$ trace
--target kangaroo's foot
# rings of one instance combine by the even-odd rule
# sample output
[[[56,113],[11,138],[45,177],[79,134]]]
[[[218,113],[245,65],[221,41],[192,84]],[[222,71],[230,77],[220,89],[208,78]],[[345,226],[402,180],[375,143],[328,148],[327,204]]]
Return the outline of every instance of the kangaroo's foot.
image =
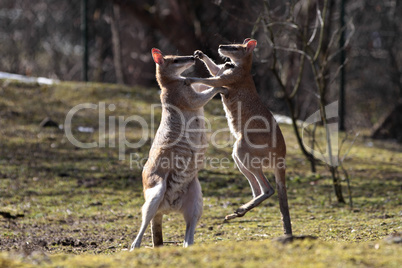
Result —
[[[274,194],[274,190],[273,190],[266,193],[264,193],[258,196],[247,203],[241,206],[233,213],[226,216],[225,219],[227,221],[238,217],[242,217],[249,211],[260,204],[262,202],[267,199]]]

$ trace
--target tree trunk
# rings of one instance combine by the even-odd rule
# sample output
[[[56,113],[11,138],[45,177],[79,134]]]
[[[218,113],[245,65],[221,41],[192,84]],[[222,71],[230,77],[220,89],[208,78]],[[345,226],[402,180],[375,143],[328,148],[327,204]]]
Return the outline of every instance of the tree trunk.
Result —
[[[332,174],[333,183],[335,194],[339,203],[346,203],[343,196],[342,191],[342,189],[339,176],[337,174],[337,170],[335,170],[339,167],[335,167],[331,166],[330,168],[331,176]]]
[[[401,117],[402,111],[402,100],[400,100],[393,110],[389,113],[381,120],[375,125],[372,131],[371,137],[374,139],[392,139],[396,140],[400,143],[402,143],[402,115]]]
[[[112,34],[113,52],[113,57],[116,76],[117,83],[120,84],[124,84],[124,79],[122,63],[121,50],[120,36],[119,29],[119,25],[118,25],[120,14],[120,8],[117,4],[113,4],[113,14],[111,17],[111,30]]]

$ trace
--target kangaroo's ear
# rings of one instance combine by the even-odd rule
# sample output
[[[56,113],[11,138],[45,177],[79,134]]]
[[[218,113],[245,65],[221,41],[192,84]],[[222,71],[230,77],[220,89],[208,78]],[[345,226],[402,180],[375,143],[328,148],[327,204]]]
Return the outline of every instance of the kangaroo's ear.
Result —
[[[152,48],[151,53],[152,51],[152,55],[154,62],[160,65],[164,63],[164,60],[162,52],[158,49],[154,48]]]
[[[253,39],[250,39],[247,43],[247,52],[252,52],[257,45],[257,41]]]
[[[251,39],[252,38],[246,38],[243,43],[244,44],[248,43]]]

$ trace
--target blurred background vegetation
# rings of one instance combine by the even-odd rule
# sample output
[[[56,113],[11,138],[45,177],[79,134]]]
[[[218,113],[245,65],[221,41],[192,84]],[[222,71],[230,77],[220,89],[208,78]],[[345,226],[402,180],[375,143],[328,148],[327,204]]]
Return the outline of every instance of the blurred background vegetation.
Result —
[[[96,0],[0,0],[0,72],[70,81],[82,81],[84,48],[82,34],[82,2],[87,1],[88,39],[88,80],[96,83],[69,82],[48,84],[24,83],[0,78],[0,251],[16,250],[23,253],[16,255],[0,252],[0,267],[23,267],[7,259],[24,259],[42,266],[56,267],[93,266],[105,262],[137,265],[172,266],[176,263],[195,266],[207,263],[210,267],[259,265],[263,263],[304,265],[400,267],[401,210],[402,144],[365,139],[370,134],[402,141],[402,100],[402,1],[345,0],[345,28],[340,25],[341,0],[254,0]],[[295,234],[318,236],[319,240],[279,246],[268,241],[282,234],[276,195],[255,209],[249,217],[228,223],[222,223],[224,215],[250,198],[249,184],[237,168],[219,169],[210,164],[199,173],[204,195],[204,214],[197,229],[197,244],[188,255],[179,250],[184,228],[180,215],[168,215],[166,223],[167,247],[161,251],[142,250],[130,255],[108,254],[128,249],[141,224],[140,207],[143,203],[141,180],[141,167],[128,163],[128,155],[133,154],[146,160],[152,139],[139,149],[126,148],[127,161],[118,161],[119,149],[113,144],[120,136],[120,132],[109,132],[115,125],[108,125],[109,146],[82,150],[69,142],[62,127],[70,108],[83,103],[115,104],[116,110],[107,109],[105,117],[116,119],[133,115],[138,115],[153,123],[152,104],[160,102],[155,77],[155,67],[150,51],[153,46],[168,54],[188,55],[199,49],[218,62],[223,62],[217,52],[219,44],[242,42],[247,36],[257,39],[252,72],[260,96],[273,112],[303,120],[323,106],[339,99],[341,70],[342,66],[340,40],[342,32],[345,36],[346,132],[340,133],[340,169],[323,167],[323,162],[317,162],[317,173],[310,172],[309,157],[301,154],[294,128],[286,124],[280,124],[287,141],[287,185]],[[85,109],[75,117],[72,128],[78,140],[85,142],[100,141],[99,121],[100,113],[92,109]],[[208,119],[213,120],[212,131],[225,129],[227,124],[220,100],[213,100],[204,108]],[[348,185],[349,207],[333,198],[334,174]],[[220,148],[210,146],[207,153],[212,159],[230,156],[231,146]],[[141,125],[129,124],[125,133],[130,141],[141,139]],[[205,68],[199,61],[188,75],[207,76]],[[229,131],[220,133],[218,145],[228,144],[231,135]],[[48,253],[75,253],[79,256],[35,255],[39,250]],[[152,243],[149,232],[143,245]],[[157,110],[155,124],[159,123],[161,112]],[[326,133],[320,125],[316,133]],[[98,257],[83,253],[105,254]],[[334,123],[337,118],[330,118],[328,124]],[[90,130],[80,132],[80,126]],[[360,138],[351,134],[361,132]],[[42,123],[53,122],[51,126]]]
[[[275,0],[264,1],[224,0],[96,0],[87,3],[89,62],[88,79],[92,81],[147,86],[156,86],[154,65],[149,49],[157,47],[167,54],[192,54],[194,50],[200,49],[219,62],[217,50],[219,44],[241,42],[247,37],[253,37],[258,40],[258,46],[254,57],[253,74],[259,93],[273,111],[285,114],[289,113],[282,93],[271,69],[273,50],[259,19],[264,13],[264,3],[270,6],[270,17],[286,23],[292,20],[302,26],[305,20],[310,31],[314,31],[316,9],[322,12],[324,0],[283,1]],[[339,29],[340,0],[329,0],[325,30],[328,38],[343,30],[346,36],[346,116],[345,125],[348,130],[372,127],[383,122],[401,100],[402,84],[402,8],[401,1],[393,0],[380,1],[368,0],[345,1],[345,29]],[[58,0],[1,0],[0,5],[0,71],[35,76],[40,76],[64,80],[81,80],[83,49],[81,31],[81,0],[66,1]],[[302,82],[299,96],[291,101],[297,103],[297,118],[304,119],[316,109],[312,86],[313,78],[307,75]],[[332,76],[328,85],[327,101],[338,99],[339,89],[339,52],[335,54],[328,68]],[[288,48],[301,49],[297,40],[297,34],[281,27],[272,27],[281,45],[289,44]],[[286,70],[284,80],[295,84],[291,66],[298,64],[300,54],[288,52],[281,60],[290,66],[281,66]],[[205,68],[198,62],[193,75],[206,76]],[[304,20],[310,14],[311,19]]]

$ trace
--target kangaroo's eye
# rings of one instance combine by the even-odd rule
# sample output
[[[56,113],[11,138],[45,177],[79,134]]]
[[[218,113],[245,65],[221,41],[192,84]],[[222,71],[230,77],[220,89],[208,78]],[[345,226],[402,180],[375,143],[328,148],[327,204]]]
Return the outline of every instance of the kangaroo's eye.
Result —
[[[178,63],[178,61],[179,60],[175,59],[174,58],[173,63]]]

